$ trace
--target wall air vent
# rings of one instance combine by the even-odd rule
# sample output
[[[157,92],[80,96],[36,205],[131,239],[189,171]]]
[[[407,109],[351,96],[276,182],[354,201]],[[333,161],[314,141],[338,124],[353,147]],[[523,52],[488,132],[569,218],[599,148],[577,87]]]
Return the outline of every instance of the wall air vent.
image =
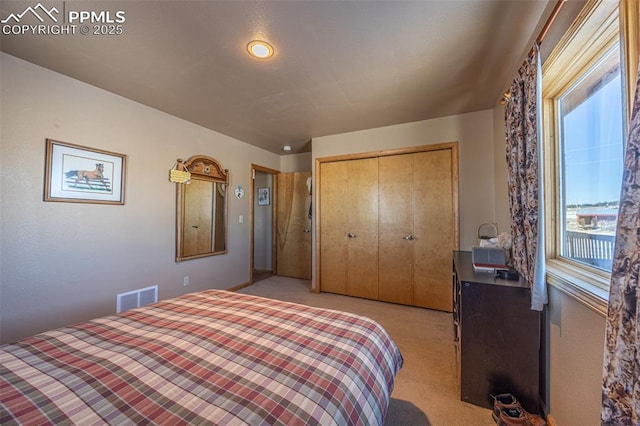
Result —
[[[116,303],[116,311],[117,313],[142,306],[157,302],[158,298],[158,286],[154,285],[145,288],[117,294]]]

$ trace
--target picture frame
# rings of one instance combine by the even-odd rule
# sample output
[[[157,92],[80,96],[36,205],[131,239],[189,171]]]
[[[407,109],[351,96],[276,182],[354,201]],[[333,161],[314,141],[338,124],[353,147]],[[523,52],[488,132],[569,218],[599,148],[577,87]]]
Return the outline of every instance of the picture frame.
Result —
[[[266,206],[270,205],[270,188],[266,187],[264,188],[258,188],[257,193],[258,201],[258,205],[261,206]]]
[[[44,201],[55,202],[89,203],[104,204],[124,205],[126,164],[127,159],[126,155],[50,139],[46,139],[45,182]]]

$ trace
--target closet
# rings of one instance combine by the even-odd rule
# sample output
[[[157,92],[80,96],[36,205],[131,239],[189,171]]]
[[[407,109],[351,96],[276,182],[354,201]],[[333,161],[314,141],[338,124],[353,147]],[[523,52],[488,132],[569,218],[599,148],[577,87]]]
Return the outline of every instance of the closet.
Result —
[[[426,146],[413,149],[360,155],[356,158],[347,157],[320,159],[318,165],[320,199],[319,204],[319,273],[320,291],[330,292],[447,311],[452,311],[451,264],[451,252],[458,248],[458,206],[457,143]]]

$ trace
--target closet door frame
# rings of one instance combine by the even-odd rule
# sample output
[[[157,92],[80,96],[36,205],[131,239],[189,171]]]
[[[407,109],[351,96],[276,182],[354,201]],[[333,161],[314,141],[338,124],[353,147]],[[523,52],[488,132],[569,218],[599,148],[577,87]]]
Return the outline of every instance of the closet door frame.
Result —
[[[315,174],[316,194],[317,206],[313,209],[316,216],[314,223],[316,227],[315,234],[315,255],[314,280],[316,284],[312,290],[315,294],[322,292],[321,283],[321,240],[322,236],[321,221],[321,205],[322,201],[321,196],[321,164],[329,162],[343,161],[399,155],[449,149],[451,150],[452,172],[452,185],[454,233],[454,250],[459,250],[459,184],[458,161],[458,142],[447,142],[435,144],[418,146],[386,150],[374,151],[318,158],[316,158],[315,165]]]

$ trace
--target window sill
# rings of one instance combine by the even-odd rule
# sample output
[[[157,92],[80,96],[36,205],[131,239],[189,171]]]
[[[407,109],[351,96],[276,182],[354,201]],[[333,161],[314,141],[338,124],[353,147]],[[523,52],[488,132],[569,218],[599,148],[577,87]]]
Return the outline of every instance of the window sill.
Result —
[[[607,315],[609,292],[596,284],[597,283],[603,284],[605,280],[603,277],[589,273],[556,260],[551,259],[546,262],[547,280],[548,284],[558,289],[599,314],[603,316]]]

